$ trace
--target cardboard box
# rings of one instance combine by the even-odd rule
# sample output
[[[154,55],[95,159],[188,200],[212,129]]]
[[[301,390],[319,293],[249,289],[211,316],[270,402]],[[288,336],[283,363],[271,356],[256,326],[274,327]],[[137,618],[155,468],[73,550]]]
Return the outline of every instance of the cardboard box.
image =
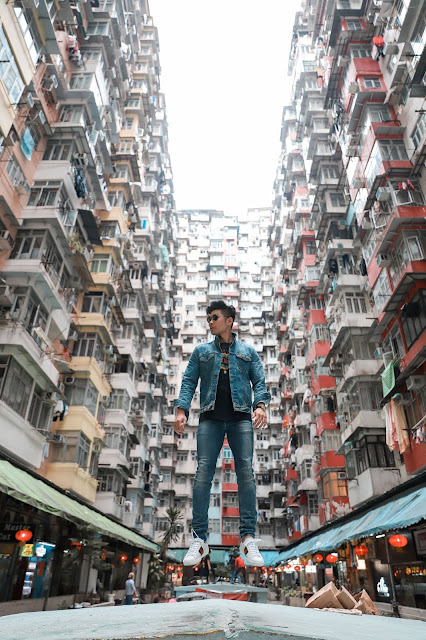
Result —
[[[338,591],[333,582],[330,582],[312,596],[308,600],[305,605],[306,608],[334,608],[338,609],[342,607],[337,597]]]
[[[380,613],[374,604],[374,603],[368,594],[364,589],[362,592],[355,597],[358,601],[354,608],[354,609],[359,610],[363,613],[370,615],[380,615]]]
[[[347,589],[343,585],[338,593],[337,597],[343,608],[348,609],[352,609],[357,605],[357,601]]]

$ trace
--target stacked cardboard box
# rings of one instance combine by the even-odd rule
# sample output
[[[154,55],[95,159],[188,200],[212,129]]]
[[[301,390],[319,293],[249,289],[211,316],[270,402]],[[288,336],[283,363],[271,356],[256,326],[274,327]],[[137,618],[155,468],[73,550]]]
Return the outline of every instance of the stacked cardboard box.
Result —
[[[337,611],[346,613],[350,612],[356,614],[363,613],[371,615],[380,615],[380,614],[367,592],[364,590],[360,593],[354,596],[343,586],[339,591],[334,584],[330,582],[312,596],[306,603],[305,607],[310,608],[323,609]]]

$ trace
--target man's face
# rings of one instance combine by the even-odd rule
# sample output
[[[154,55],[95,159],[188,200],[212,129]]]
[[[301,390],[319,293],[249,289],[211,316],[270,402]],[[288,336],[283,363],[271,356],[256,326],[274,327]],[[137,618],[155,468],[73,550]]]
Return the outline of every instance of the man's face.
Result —
[[[214,335],[218,335],[222,333],[231,327],[232,318],[228,318],[224,316],[222,310],[214,310],[207,316],[207,320],[211,319],[209,323],[210,332]]]

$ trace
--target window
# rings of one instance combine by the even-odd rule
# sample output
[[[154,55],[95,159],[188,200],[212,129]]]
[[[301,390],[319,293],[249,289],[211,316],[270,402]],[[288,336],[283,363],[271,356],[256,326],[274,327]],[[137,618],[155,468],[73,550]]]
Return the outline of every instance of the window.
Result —
[[[112,263],[110,254],[95,254],[91,262],[90,267],[90,271],[93,273],[105,273],[110,272]]]
[[[73,385],[66,385],[65,390],[65,395],[70,406],[85,406],[92,415],[96,416],[96,411],[98,396],[99,395],[97,390],[93,384],[89,379],[75,378]]]
[[[357,44],[355,45],[350,45],[349,50],[350,56],[353,58],[371,58],[371,45]]]
[[[402,328],[407,345],[407,349],[410,349],[415,342],[422,334],[426,325],[426,290],[420,290],[413,298],[410,304],[415,306],[416,315],[413,317],[408,317],[402,311],[401,316]]]
[[[359,30],[363,28],[360,20],[351,18],[352,19],[346,19],[347,29],[352,31]]]
[[[38,35],[37,24],[36,24],[33,12],[24,8],[20,2],[15,2],[14,7],[15,15],[34,65],[38,63],[39,52],[42,46]]]
[[[365,88],[381,88],[381,82],[379,77],[364,77],[363,79]]]
[[[16,186],[21,185],[25,183],[25,178],[23,173],[14,155],[12,154],[9,159],[6,166],[6,171],[13,185]]]
[[[345,296],[346,309],[348,313],[357,313],[357,314],[361,313],[365,314],[367,311],[365,300],[363,294],[347,293]]]
[[[46,148],[43,158],[44,161],[70,160],[73,147],[73,140],[59,140],[49,139]]]
[[[105,21],[94,21],[90,22],[86,30],[87,35],[109,35],[109,22]]]
[[[226,534],[237,534],[239,531],[239,519],[237,518],[224,518],[223,521],[223,533]]]
[[[340,173],[339,168],[335,165],[322,165],[321,168],[321,178],[324,179],[336,179],[338,178]]]
[[[33,380],[29,374],[20,366],[16,360],[12,358],[9,363],[8,368],[3,369],[4,377],[4,386],[1,395],[1,399],[14,411],[22,417],[25,417],[32,390]],[[2,356],[0,362],[6,364],[7,360]]]
[[[382,269],[381,272],[373,289],[373,295],[378,314],[379,312],[380,314],[391,294],[390,284],[389,283],[386,269]]]
[[[25,84],[17,66],[13,52],[9,45],[8,39],[2,26],[0,24],[0,60],[3,60],[0,64],[0,77],[6,89],[11,103],[17,105],[24,90]]]
[[[238,507],[238,494],[236,493],[229,493],[227,492],[223,494],[223,506],[226,507]]]
[[[75,344],[73,352],[73,355],[79,357],[94,357],[98,360],[102,360],[102,343],[97,333],[81,333],[78,340]]]
[[[316,253],[316,243],[313,241],[307,241],[306,240],[305,245],[306,254],[311,255],[315,255]]]
[[[209,523],[208,527],[210,535],[211,534],[216,533],[220,533],[220,520],[218,519],[209,519]]]
[[[90,73],[76,73],[72,75],[70,81],[70,88],[77,90],[89,90],[91,86],[94,75]]]
[[[408,157],[404,141],[402,140],[383,140],[381,139],[378,143],[381,155],[383,160],[387,161],[398,160],[408,160]]]
[[[346,478],[344,477],[344,473],[335,471],[327,473],[323,476],[322,483],[323,497],[326,499],[331,499],[334,497],[347,496],[347,487]]]
[[[330,196],[331,207],[337,208],[346,207],[346,204],[344,196],[342,193],[331,193]]]
[[[127,431],[122,427],[118,427],[108,426],[105,430],[105,444],[107,448],[118,450],[126,457],[128,452],[128,438]]]
[[[394,453],[390,451],[386,444],[386,436],[366,436],[358,443],[356,443],[357,448],[351,450],[345,455],[346,461],[347,475],[348,479],[352,479],[364,472],[367,469],[371,467],[375,468],[380,467],[395,467],[395,462]]]
[[[85,470],[89,469],[90,440],[81,432],[62,432],[66,439],[65,444],[54,446],[52,457],[53,462],[68,462],[75,463]],[[107,491],[112,489],[114,478],[112,474],[98,477],[100,491]]]
[[[125,117],[123,121],[123,129],[129,130],[133,128],[134,118],[132,117]]]

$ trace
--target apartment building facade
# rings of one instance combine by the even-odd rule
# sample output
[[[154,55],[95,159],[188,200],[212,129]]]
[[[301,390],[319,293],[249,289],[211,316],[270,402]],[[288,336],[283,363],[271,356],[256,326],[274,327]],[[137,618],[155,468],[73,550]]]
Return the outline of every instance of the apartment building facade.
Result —
[[[175,331],[169,369],[169,403],[178,395],[182,376],[195,345],[212,340],[206,321],[206,308],[213,300],[222,299],[236,308],[237,314],[233,329],[241,340],[255,348],[264,364],[267,384],[272,396],[272,401],[268,409],[268,429],[255,433],[255,448],[254,465],[257,487],[258,531],[266,548],[274,549],[277,545],[285,543],[281,522],[282,501],[285,487],[279,459],[281,444],[281,419],[278,388],[279,378],[278,358],[273,320],[272,262],[267,245],[270,220],[270,209],[250,209],[243,220],[220,211],[198,210],[179,211],[177,218],[176,283],[177,288],[174,313]],[[180,508],[183,516],[181,535],[175,546],[182,549],[189,544],[192,501],[192,480],[196,470],[196,431],[199,415],[199,396],[197,391],[194,397],[185,434],[179,437],[173,432],[173,413],[171,408],[164,431],[160,491],[156,525],[158,532],[167,526],[165,511],[169,505]],[[208,544],[221,548],[237,545],[239,540],[238,490],[232,453],[226,439],[214,475],[209,513]]]
[[[0,155],[0,266],[1,272],[0,303],[1,385],[0,393],[1,455],[8,491],[1,496],[11,531],[28,524],[34,540],[49,540],[57,546],[71,536],[67,513],[58,514],[48,500],[37,502],[37,516],[28,521],[23,504],[11,498],[14,470],[30,470],[29,486],[44,477],[47,486],[87,507],[87,524],[109,536],[109,544],[119,553],[120,540],[129,546],[126,554],[121,552],[117,579],[134,565],[140,582],[146,581],[148,556],[140,563],[139,549],[155,551],[153,502],[159,481],[160,440],[163,417],[167,411],[166,388],[173,329],[171,310],[174,291],[175,225],[172,169],[169,155],[165,97],[160,90],[159,37],[147,1],[40,2],[0,3]],[[43,587],[26,577],[24,560],[16,556],[16,540],[12,534],[4,539],[2,577],[13,574],[12,586],[2,582],[1,600],[35,596]],[[59,520],[45,529],[46,512],[55,513]],[[57,582],[52,593],[71,590]],[[110,522],[122,525],[111,537]],[[52,562],[59,571],[58,557],[52,553]],[[98,515],[105,514],[101,523],[95,524]]]
[[[425,240],[425,58],[426,25],[420,2],[334,2],[303,2],[294,22],[289,68],[292,85],[291,103],[283,109],[281,133],[282,149],[275,181],[270,238],[275,277],[274,313],[279,326],[280,384],[287,491],[285,518],[286,537],[291,542],[396,487],[426,468],[425,407],[426,390],[424,332]]]

